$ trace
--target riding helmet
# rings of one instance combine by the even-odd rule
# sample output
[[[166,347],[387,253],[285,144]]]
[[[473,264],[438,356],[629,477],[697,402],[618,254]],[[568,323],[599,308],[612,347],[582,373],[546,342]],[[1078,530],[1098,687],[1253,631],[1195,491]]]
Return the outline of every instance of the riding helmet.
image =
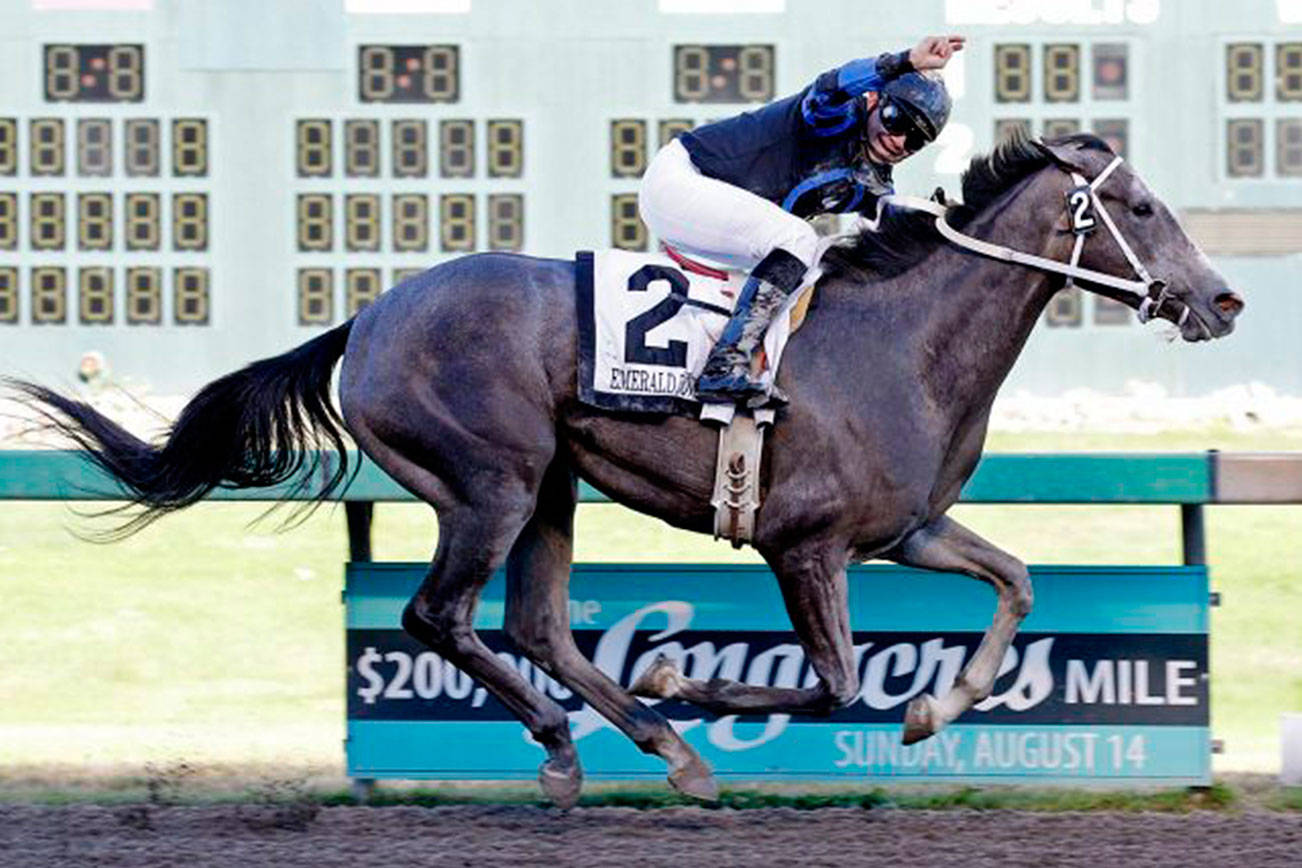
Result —
[[[934,141],[945,125],[950,115],[952,100],[939,74],[912,71],[893,79],[882,87],[881,96],[892,100],[905,112],[929,141]]]

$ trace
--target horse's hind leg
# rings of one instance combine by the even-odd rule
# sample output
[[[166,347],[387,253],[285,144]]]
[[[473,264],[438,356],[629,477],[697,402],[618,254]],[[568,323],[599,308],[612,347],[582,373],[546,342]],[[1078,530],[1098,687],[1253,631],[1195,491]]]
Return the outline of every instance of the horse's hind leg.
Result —
[[[522,722],[549,755],[540,770],[545,789],[557,804],[567,808],[577,800],[581,776],[565,709],[530,685],[519,673],[488,649],[473,629],[473,619],[480,592],[496,568],[502,564],[511,545],[534,508],[537,480],[530,482],[528,472],[506,474],[507,460],[498,461],[501,471],[491,483],[476,486],[478,500],[466,501],[438,476],[381,440],[357,413],[350,422],[351,431],[368,454],[394,478],[436,508],[439,522],[438,548],[427,577],[403,611],[403,629],[480,682]],[[565,769],[573,779],[572,786],[555,786],[554,769]],[[479,455],[480,460],[462,465],[485,466],[489,459]],[[473,456],[473,444],[467,444],[461,454]]]
[[[644,752],[658,754],[668,763],[670,784],[687,795],[708,800],[717,799],[717,786],[708,766],[659,713],[642,704],[585,658],[575,645],[569,624],[569,578],[572,555],[572,522],[578,494],[569,468],[559,459],[550,466],[544,478],[536,510],[514,544],[507,561],[507,595],[504,629],[511,641],[549,675],[571,688],[630,737]],[[555,755],[542,768],[539,781],[549,793],[578,787],[577,757],[572,771]]]
[[[1021,622],[1031,610],[1033,597],[1029,574],[1024,564],[953,520],[943,516],[909,535],[888,557],[899,563],[934,570],[963,573],[993,584],[998,594],[996,613],[976,652],[961,672],[950,690],[938,700],[926,694],[913,698],[906,710],[903,743],[909,744],[929,737],[991,693],[1003,658]]]
[[[444,510],[439,516],[439,547],[428,576],[403,611],[402,626],[409,634],[432,648],[485,687],[521,720],[548,755],[540,769],[540,780],[547,795],[560,807],[571,807],[578,799],[581,776],[577,754],[570,738],[569,719],[561,706],[541,693],[488,648],[473,629],[474,614],[481,589],[504,558],[522,516],[513,521],[502,515],[489,517],[478,511],[472,515]]]

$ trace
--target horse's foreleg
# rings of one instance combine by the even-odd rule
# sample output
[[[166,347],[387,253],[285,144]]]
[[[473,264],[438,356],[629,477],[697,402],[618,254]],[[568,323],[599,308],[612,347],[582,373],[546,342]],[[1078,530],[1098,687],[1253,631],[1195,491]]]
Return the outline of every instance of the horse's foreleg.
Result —
[[[575,645],[569,623],[569,578],[572,555],[572,524],[577,495],[574,481],[564,463],[558,460],[547,470],[535,512],[515,542],[507,560],[507,593],[504,629],[511,642],[548,674],[573,690],[633,740],[644,752],[659,755],[669,764],[669,782],[684,794],[708,800],[716,799],[719,791],[710,769],[661,714],[642,704],[585,658]],[[581,778],[576,755],[571,768],[553,757],[540,770],[540,782],[555,801],[564,801],[571,787],[576,799]]]
[[[705,680],[687,678],[673,662],[662,656],[633,684],[633,693],[649,697],[682,699],[719,714],[770,713],[827,714],[852,702],[858,695],[859,683],[849,622],[845,548],[809,547],[783,555],[774,566],[792,625],[820,682],[808,688],[787,688],[748,684],[720,678]]]
[[[995,587],[998,597],[995,615],[976,652],[963,669],[949,691],[938,700],[926,694],[913,698],[906,711],[903,743],[910,744],[929,737],[990,694],[1005,654],[1021,622],[1031,610],[1033,597],[1028,571],[1024,564],[953,520],[942,516],[906,538],[888,557],[898,563],[934,570],[963,573],[990,583]]]

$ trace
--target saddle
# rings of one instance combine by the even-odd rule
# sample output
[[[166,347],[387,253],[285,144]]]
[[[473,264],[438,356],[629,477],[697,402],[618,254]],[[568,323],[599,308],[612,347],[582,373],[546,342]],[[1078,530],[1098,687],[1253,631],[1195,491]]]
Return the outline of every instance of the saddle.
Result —
[[[723,281],[728,279],[729,273],[738,269],[711,266],[689,257],[663,241],[661,247],[668,256],[684,270]],[[815,281],[810,281],[799,292],[796,302],[791,311],[790,332],[795,333],[803,323],[813,296],[815,285]]]
[[[711,503],[715,510],[714,538],[728,538],[733,547],[738,549],[753,539],[755,515],[761,502],[759,483],[765,429],[774,424],[775,410],[768,408],[739,413],[737,406],[725,404],[702,404],[700,419],[718,426],[719,431],[714,490]],[[685,255],[668,244],[662,244],[667,255],[682,269],[718,280],[727,280],[730,271],[704,264]],[[799,292],[790,313],[790,332],[794,334],[805,320],[820,270],[815,266],[806,285]],[[767,364],[763,347],[758,352],[758,365]]]
[[[577,252],[575,262],[576,299],[578,308],[578,399],[588,405],[619,412],[673,413],[693,416],[720,429],[715,491],[711,500],[716,510],[715,537],[727,537],[736,548],[753,538],[754,516],[760,501],[759,484],[764,428],[774,423],[773,409],[741,410],[730,404],[703,404],[695,399],[695,379],[734,308],[745,279],[744,273],[693,260],[677,250],[668,249],[652,254],[615,250]],[[805,319],[819,271],[816,265],[807,276],[807,285],[789,298],[772,323],[756,360],[769,383],[781,362],[786,341]]]

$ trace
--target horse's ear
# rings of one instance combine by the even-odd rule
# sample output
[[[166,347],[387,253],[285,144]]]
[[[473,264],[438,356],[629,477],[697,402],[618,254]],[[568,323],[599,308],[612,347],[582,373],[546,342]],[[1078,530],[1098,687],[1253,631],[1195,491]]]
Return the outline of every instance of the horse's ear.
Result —
[[[1108,150],[1106,144],[1094,137],[1077,135],[1063,138],[1052,139],[1047,142],[1039,138],[1031,139],[1034,146],[1063,170],[1086,174],[1089,164],[1088,150]]]
[[[1048,143],[1040,139],[1032,139],[1040,153],[1052,160],[1057,167],[1073,172],[1085,172],[1086,157],[1078,143],[1061,139],[1049,139]]]

